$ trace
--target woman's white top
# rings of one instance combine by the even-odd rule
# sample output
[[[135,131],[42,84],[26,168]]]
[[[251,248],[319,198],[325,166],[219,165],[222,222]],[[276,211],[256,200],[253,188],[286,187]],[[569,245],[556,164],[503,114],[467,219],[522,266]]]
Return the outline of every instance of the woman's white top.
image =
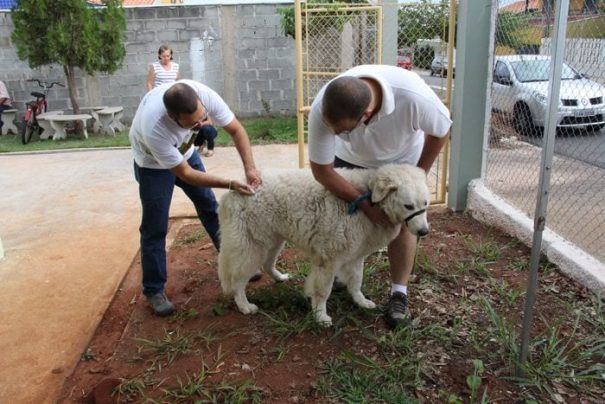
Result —
[[[179,70],[179,64],[172,62],[170,64],[170,69],[166,70],[159,61],[152,63],[155,75],[154,88],[162,84],[176,82]]]

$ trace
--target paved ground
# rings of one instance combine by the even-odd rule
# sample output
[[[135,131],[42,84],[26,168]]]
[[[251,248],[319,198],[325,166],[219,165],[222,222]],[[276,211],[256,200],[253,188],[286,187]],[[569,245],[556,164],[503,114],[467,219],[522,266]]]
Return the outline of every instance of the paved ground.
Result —
[[[136,183],[133,177],[131,152],[127,149],[12,155],[0,155],[0,235],[6,256],[0,261],[0,283],[2,290],[0,297],[0,403],[53,403],[65,378],[69,375],[80,357],[127,270],[138,251],[138,228],[140,213]],[[269,145],[253,147],[257,167],[298,167],[298,145]],[[228,177],[244,177],[237,152],[232,148],[218,148],[214,157],[204,159],[208,171]],[[182,192],[176,189],[171,212],[171,217],[196,215],[193,208]]]

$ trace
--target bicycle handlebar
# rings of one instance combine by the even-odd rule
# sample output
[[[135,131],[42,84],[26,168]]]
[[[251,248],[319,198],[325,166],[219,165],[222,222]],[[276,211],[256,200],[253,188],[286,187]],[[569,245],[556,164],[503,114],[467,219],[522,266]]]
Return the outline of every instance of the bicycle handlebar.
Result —
[[[42,81],[38,79],[29,79],[26,81],[33,82],[37,82],[39,86],[45,89],[49,89],[53,87],[55,84],[62,87],[66,87],[64,85],[58,82],[50,82],[50,83]]]

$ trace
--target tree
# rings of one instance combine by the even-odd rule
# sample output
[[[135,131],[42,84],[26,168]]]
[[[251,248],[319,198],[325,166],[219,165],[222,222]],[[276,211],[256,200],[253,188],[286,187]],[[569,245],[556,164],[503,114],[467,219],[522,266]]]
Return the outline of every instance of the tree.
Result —
[[[15,27],[11,37],[16,47],[19,59],[28,61],[31,68],[52,64],[62,65],[66,77],[72,108],[76,114],[80,112],[76,96],[75,68],[79,68],[92,76],[97,72],[112,73],[121,67],[125,54],[123,42],[125,36],[126,22],[121,0],[102,0],[103,5],[99,7],[92,7],[84,0],[17,0],[17,4],[11,13],[13,22]]]
[[[289,36],[295,39],[295,25],[294,6],[277,8],[277,12],[281,15],[280,21],[286,36]],[[319,4],[326,5],[331,4],[335,10],[341,7],[345,7],[349,4],[358,4],[367,3],[367,0],[308,0],[306,4]],[[346,16],[334,22],[338,25],[338,24],[342,25],[343,21],[346,22]],[[323,28],[329,28],[328,24]]]
[[[450,9],[448,1],[442,0],[440,3],[436,4],[430,0],[422,0],[418,3],[401,4],[398,13],[398,48],[414,46],[418,39],[432,39],[436,37],[441,38],[444,42],[448,42],[449,16]]]
[[[518,50],[523,43],[523,39],[521,35],[521,30],[529,25],[529,15],[522,13],[500,12],[497,16],[495,38],[496,44]]]

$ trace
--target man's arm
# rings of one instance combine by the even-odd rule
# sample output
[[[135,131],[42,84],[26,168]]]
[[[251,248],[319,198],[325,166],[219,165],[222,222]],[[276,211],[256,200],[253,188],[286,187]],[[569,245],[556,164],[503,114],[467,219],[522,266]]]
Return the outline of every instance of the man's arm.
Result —
[[[356,200],[362,193],[358,190],[337,172],[335,171],[333,163],[324,165],[315,163],[311,161],[310,166],[315,179],[336,196],[348,202]],[[383,225],[387,225],[391,224],[388,218],[381,209],[372,205],[370,201],[366,199],[357,205],[371,221],[377,224]]]
[[[226,179],[204,172],[193,169],[184,158],[183,161],[178,165],[170,169],[170,171],[183,181],[191,185],[212,188],[224,188],[237,191],[239,193],[246,195],[250,195],[254,194],[253,189],[248,185],[239,181]]]
[[[449,138],[449,133],[442,137],[438,137],[428,134],[425,135],[425,140],[423,149],[417,165],[417,166],[421,168],[428,174],[432,165],[437,158],[440,152],[443,147],[447,142]]]
[[[255,188],[260,185],[262,181],[260,175],[255,166],[255,165],[249,139],[246,130],[236,118],[235,118],[227,125],[223,127],[229,133],[233,140],[236,148],[239,154],[243,164],[246,177],[249,184]]]

